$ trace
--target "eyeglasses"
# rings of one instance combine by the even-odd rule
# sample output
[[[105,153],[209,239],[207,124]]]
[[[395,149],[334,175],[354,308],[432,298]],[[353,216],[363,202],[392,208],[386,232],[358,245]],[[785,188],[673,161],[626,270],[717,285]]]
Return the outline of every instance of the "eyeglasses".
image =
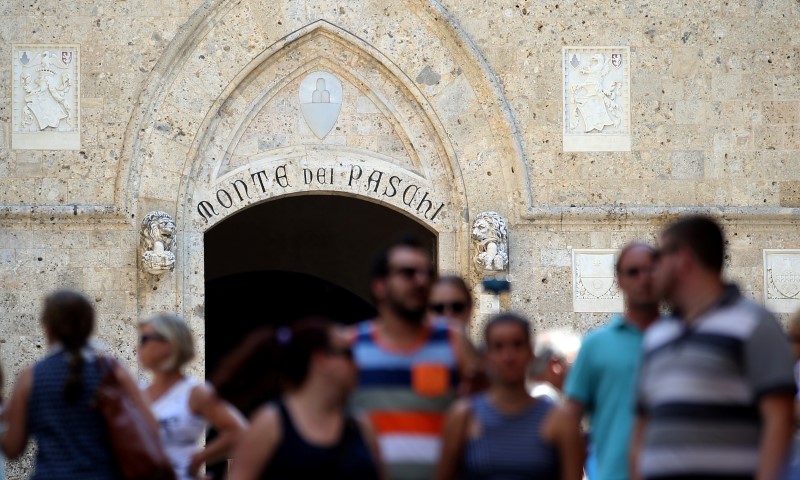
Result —
[[[140,345],[143,345],[150,341],[166,342],[168,340],[164,336],[157,334],[142,334],[139,338]]]
[[[354,358],[354,353],[351,347],[331,347],[327,349],[327,354],[334,356],[338,356],[352,361]]]
[[[642,274],[647,274],[653,271],[653,267],[631,267],[629,268],[623,269],[621,273],[626,277],[635,278]]]
[[[435,275],[435,270],[431,268],[427,268],[401,267],[395,267],[390,269],[390,274],[398,274],[403,277],[407,280],[411,280],[418,276],[421,276],[427,279],[433,278]]]
[[[444,314],[448,310],[455,314],[459,314],[463,312],[468,308],[466,302],[456,301],[457,302],[443,303],[436,303],[429,305],[429,309],[433,312],[440,315]]]

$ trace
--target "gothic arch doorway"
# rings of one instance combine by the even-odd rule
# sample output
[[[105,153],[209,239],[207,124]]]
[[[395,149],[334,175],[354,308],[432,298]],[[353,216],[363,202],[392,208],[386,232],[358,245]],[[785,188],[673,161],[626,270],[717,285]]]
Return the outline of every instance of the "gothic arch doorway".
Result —
[[[205,345],[206,373],[211,374],[220,360],[253,330],[265,325],[280,325],[310,314],[324,315],[350,324],[375,314],[368,286],[368,270],[372,257],[387,244],[404,235],[413,235],[426,244],[435,256],[438,242],[436,234],[412,218],[388,207],[354,197],[338,195],[299,195],[285,197],[259,204],[236,213],[205,232]]]

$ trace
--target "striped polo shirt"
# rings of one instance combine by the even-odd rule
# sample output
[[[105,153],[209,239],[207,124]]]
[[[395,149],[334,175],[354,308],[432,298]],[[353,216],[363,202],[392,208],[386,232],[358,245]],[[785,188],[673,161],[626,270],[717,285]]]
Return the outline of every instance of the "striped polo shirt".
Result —
[[[639,464],[640,472],[645,479],[700,478],[752,479],[757,471],[762,423],[758,407],[761,396],[778,393],[794,394],[795,388],[792,370],[793,360],[788,340],[774,316],[758,304],[743,298],[735,285],[729,285],[717,304],[689,325],[678,318],[661,320],[647,330],[644,341],[644,355],[637,392],[637,410],[647,421]]]
[[[368,321],[357,325],[357,335],[353,347],[355,360],[359,369],[358,387],[351,400],[353,409],[368,416],[376,430],[383,459],[388,468],[390,479],[431,479],[440,451],[444,414],[455,398],[458,375],[456,356],[451,341],[451,331],[446,322],[436,322],[431,324],[419,345],[407,351],[389,350],[377,337],[374,322]]]

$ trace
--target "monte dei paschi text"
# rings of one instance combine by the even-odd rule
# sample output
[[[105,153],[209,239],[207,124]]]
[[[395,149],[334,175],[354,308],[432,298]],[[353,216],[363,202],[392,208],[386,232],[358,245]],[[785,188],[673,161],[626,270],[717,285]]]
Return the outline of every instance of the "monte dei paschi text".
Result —
[[[212,217],[220,215],[237,204],[250,204],[252,200],[279,194],[283,191],[322,190],[329,189],[339,191],[351,190],[355,193],[363,193],[376,198],[400,202],[418,216],[432,222],[438,218],[446,203],[435,201],[430,193],[412,180],[395,175],[390,175],[379,169],[372,169],[356,165],[293,168],[286,164],[280,164],[273,170],[264,169],[250,174],[248,181],[238,178],[230,182],[228,186],[217,189],[214,200],[201,200],[197,205],[197,211],[207,224]]]

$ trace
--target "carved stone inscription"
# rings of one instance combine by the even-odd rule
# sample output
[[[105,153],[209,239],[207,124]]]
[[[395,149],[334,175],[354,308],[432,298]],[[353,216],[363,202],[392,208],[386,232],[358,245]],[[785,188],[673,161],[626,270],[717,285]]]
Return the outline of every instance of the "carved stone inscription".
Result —
[[[800,249],[769,249],[764,251],[764,295],[766,307],[775,312],[782,313],[794,313],[800,310]]]
[[[80,149],[80,140],[79,47],[75,45],[12,45],[12,149],[42,149],[51,150]]]
[[[628,47],[564,47],[563,53],[564,101],[564,151],[629,151],[631,147],[630,132],[630,77],[629,70],[630,56]]]
[[[573,312],[623,312],[623,299],[617,285],[615,273],[615,264],[618,251],[607,249],[577,249],[572,251],[573,269]]]
[[[445,205],[422,181],[399,173],[391,173],[373,165],[343,162],[315,164],[287,161],[258,169],[252,169],[245,174],[230,177],[217,186],[212,198],[204,199],[197,204],[196,211],[205,224],[228,211],[275,195],[302,192],[327,191],[350,192],[371,197],[393,204],[425,221],[436,222],[442,218]]]

